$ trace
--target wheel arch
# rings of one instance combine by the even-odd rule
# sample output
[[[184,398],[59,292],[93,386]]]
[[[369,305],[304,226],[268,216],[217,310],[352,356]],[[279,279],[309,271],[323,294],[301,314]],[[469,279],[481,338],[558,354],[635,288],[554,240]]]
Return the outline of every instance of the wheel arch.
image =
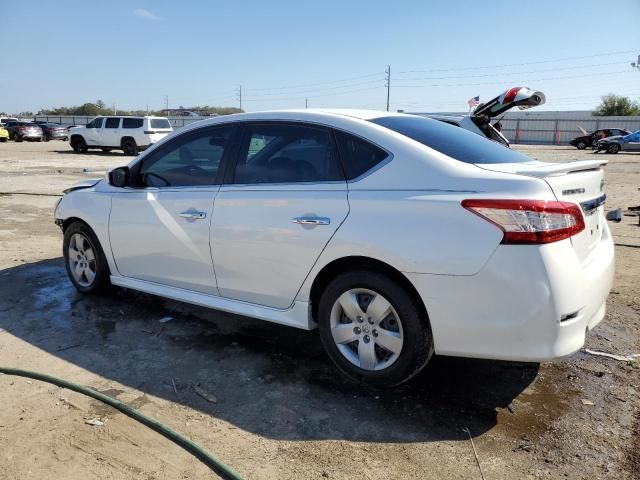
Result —
[[[429,316],[426,307],[419,293],[409,279],[400,271],[389,264],[371,257],[363,256],[348,256],[335,259],[324,266],[315,277],[312,283],[309,296],[310,304],[310,313],[313,321],[316,321],[319,301],[323,291],[330,282],[338,275],[351,270],[360,269],[373,271],[384,274],[396,281],[408,291],[416,303],[423,319],[430,328]]]

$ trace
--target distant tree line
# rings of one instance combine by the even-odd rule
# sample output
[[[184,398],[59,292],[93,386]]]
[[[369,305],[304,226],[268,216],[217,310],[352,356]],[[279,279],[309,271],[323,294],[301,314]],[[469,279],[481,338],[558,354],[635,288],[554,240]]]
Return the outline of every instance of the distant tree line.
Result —
[[[624,96],[618,96],[613,94],[609,94],[602,97],[601,103],[593,113],[594,116],[640,116],[640,105],[637,101],[633,101],[629,98]]]
[[[53,109],[40,109],[35,115],[59,115],[64,116],[68,115],[87,116],[114,115],[114,110],[110,108],[101,100],[97,100],[95,103],[89,102],[78,106],[51,108]],[[171,110],[192,111],[201,115],[206,116],[212,114],[224,115],[243,112],[239,108],[233,107],[222,107],[203,105],[205,106],[181,107]],[[166,116],[166,110],[130,110],[116,109],[117,115],[159,115]],[[33,112],[20,112],[18,116],[25,117],[34,116]]]

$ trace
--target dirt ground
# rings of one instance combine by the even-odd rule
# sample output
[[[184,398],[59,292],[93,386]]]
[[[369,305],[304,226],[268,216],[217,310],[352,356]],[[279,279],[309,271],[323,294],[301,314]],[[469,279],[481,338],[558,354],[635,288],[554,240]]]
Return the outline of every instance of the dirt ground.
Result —
[[[73,155],[66,143],[0,143],[0,365],[40,371],[93,387],[125,402],[196,441],[248,479],[282,479],[481,479],[467,428],[471,434],[485,479],[559,478],[582,479],[640,479],[640,361],[626,362],[580,353],[557,363],[527,364],[438,357],[411,383],[390,391],[369,391],[342,381],[322,351],[317,333],[296,330],[123,290],[104,297],[80,296],[68,282],[61,257],[61,234],[51,214],[60,191],[78,180],[99,176],[107,169],[130,162],[122,153]],[[51,385],[0,374],[0,479],[195,479],[216,477],[203,464],[168,440],[101,403]],[[640,230],[637,217],[625,216],[620,224],[611,224],[616,244],[617,274],[605,321],[589,335],[586,347],[619,354],[640,353]],[[640,205],[640,154],[606,155],[607,209]],[[560,147],[516,147],[536,158],[558,161],[593,157],[591,153]],[[89,426],[84,420],[100,417],[104,426]],[[166,324],[158,321],[167,315],[174,319]]]

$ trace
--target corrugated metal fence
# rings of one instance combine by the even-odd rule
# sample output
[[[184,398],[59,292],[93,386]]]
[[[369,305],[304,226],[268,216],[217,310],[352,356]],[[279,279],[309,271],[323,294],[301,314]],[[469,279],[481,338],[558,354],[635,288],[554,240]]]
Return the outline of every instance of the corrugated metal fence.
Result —
[[[594,117],[588,112],[583,113],[551,112],[528,113],[517,112],[507,114],[501,121],[503,134],[513,143],[551,145],[567,145],[570,140],[581,134],[578,127],[584,128],[588,133],[603,128],[623,128],[633,132],[640,129],[640,117],[636,116],[606,117]],[[50,121],[67,125],[83,125],[89,122],[94,117],[86,116],[43,116],[39,115],[34,117],[34,120]],[[174,128],[178,129],[186,125],[210,117],[168,117]]]
[[[47,115],[37,115],[33,117],[33,121],[45,121],[57,123],[67,126],[76,125],[76,126],[85,125],[96,116],[69,116]],[[182,117],[167,117],[170,121],[173,127],[176,129],[180,128],[190,123],[212,117]]]
[[[547,118],[536,116],[523,116],[516,114],[506,116],[501,120],[502,132],[510,142],[517,144],[566,145],[574,138],[581,135],[579,126],[590,133],[596,130],[607,128],[623,128],[632,132],[640,129],[640,117],[597,117],[589,116],[581,119],[573,118]]]

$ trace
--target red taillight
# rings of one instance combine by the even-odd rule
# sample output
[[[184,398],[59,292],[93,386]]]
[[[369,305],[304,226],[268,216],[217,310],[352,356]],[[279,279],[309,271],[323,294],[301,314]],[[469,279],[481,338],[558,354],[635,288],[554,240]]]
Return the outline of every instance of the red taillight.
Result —
[[[26,129],[26,127],[24,126],[18,126],[17,129],[18,131],[22,131]]]
[[[581,232],[585,227],[583,215],[578,205],[568,202],[532,200],[467,199],[462,202],[462,206],[484,219],[499,227],[504,233],[502,244],[542,244],[554,242],[568,238]]]
[[[522,87],[513,87],[508,90],[506,94],[502,103],[505,105],[510,103],[513,102],[519,91]]]

